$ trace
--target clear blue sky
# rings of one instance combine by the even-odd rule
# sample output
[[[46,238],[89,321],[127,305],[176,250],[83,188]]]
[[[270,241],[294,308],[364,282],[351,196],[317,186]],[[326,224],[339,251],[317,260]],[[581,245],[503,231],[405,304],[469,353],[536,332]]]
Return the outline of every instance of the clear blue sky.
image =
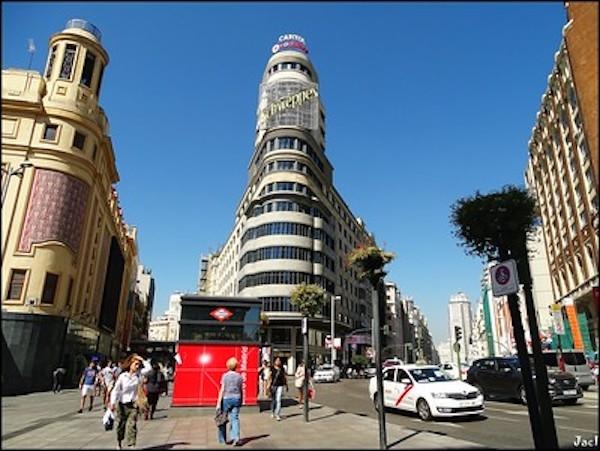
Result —
[[[141,262],[153,270],[157,288],[154,315],[162,313],[173,290],[192,291],[196,286],[199,256],[222,245],[233,227],[234,212],[247,182],[247,166],[253,150],[258,87],[271,47],[281,33],[303,34],[320,78],[320,93],[327,112],[327,154],[334,167],[334,183],[356,216],[362,217],[381,245],[398,256],[389,266],[389,278],[397,283],[405,295],[412,295],[427,317],[436,344],[447,337],[447,303],[452,294],[463,290],[473,303],[479,298],[482,263],[458,246],[449,223],[450,205],[460,197],[498,189],[507,183],[522,184],[530,135],[566,20],[563,3],[169,3],[2,3],[2,68],[28,66],[27,39],[33,38],[38,48],[31,68],[42,71],[46,59],[48,39],[71,18],[86,18],[99,28],[111,60],[104,76],[100,103],[107,113],[121,181],[117,185],[126,222],[138,226]]]

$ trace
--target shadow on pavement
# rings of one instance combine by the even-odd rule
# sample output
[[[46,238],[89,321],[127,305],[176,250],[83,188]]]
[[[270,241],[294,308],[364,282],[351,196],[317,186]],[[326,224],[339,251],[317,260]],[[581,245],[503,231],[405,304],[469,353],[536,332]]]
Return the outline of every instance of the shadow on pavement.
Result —
[[[143,450],[155,450],[166,449],[170,449],[177,445],[188,445],[191,443],[187,442],[174,442],[170,443],[159,445],[141,448]]]
[[[270,434],[264,434],[260,435],[254,436],[240,438],[239,443],[238,441],[238,446],[244,446],[245,444],[258,439],[265,438],[270,436]]]
[[[408,435],[394,442],[387,445],[387,448],[391,448],[403,442],[424,432],[443,436],[447,436],[447,434],[442,432],[435,431],[429,430],[417,430],[419,431],[415,431]]]
[[[271,399],[260,399],[256,402],[258,403],[259,411],[260,412],[266,411],[271,409]],[[281,402],[281,406],[282,408],[291,406],[296,405],[298,405],[297,401],[293,399],[289,398],[284,398]]]

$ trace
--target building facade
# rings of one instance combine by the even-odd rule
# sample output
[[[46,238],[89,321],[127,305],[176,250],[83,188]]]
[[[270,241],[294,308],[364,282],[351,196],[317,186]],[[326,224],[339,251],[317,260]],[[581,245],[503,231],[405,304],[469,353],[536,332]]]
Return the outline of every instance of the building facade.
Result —
[[[86,21],[71,20],[64,30],[50,37],[47,63],[43,74],[31,70],[9,69],[2,71],[2,353],[3,395],[50,389],[50,374],[60,363],[67,368],[66,384],[75,382],[91,354],[117,357],[123,347],[129,286],[136,276],[137,246],[133,229],[125,224],[114,185],[119,181],[107,118],[99,103],[102,76],[110,58],[102,46],[100,31]]]
[[[222,248],[203,259],[200,274],[200,293],[230,296],[246,296],[260,298],[269,323],[267,336],[275,354],[287,360],[288,371],[292,372],[301,353],[300,313],[290,304],[290,291],[299,283],[314,283],[324,288],[329,298],[321,313],[311,320],[309,343],[310,354],[325,358],[328,353],[323,344],[330,327],[330,302],[335,294],[342,297],[335,309],[335,334],[341,338],[354,329],[370,326],[371,310],[371,289],[368,283],[359,280],[357,272],[347,264],[346,255],[360,244],[375,243],[362,220],[355,216],[333,185],[333,168],[326,154],[326,138],[325,109],[321,99],[317,72],[309,58],[305,40],[299,35],[282,35],[274,46],[264,71],[258,101],[255,149],[248,166],[248,184],[237,209],[234,227]]]
[[[567,2],[566,7],[569,21],[563,29],[563,39],[555,56],[555,64],[549,78],[529,143],[529,158],[526,178],[528,186],[534,191],[539,204],[551,282],[553,300],[561,304],[569,330],[568,343],[575,348],[590,353],[598,350],[598,184],[598,99],[597,95],[598,73],[597,39],[592,38],[598,34],[598,4],[590,2]]]
[[[460,340],[460,356],[461,362],[468,362],[470,357],[470,346],[469,339],[472,333],[472,314],[470,301],[463,292],[459,292],[451,297],[448,305],[449,319],[449,336],[453,346],[455,342],[455,326],[461,327],[462,332],[462,336]],[[458,361],[453,347],[451,347],[452,355],[452,362]]]
[[[179,322],[181,318],[181,292],[174,292],[169,298],[169,307],[167,311],[150,322],[148,336],[149,341],[161,341],[174,342],[179,340],[179,334],[180,326]]]

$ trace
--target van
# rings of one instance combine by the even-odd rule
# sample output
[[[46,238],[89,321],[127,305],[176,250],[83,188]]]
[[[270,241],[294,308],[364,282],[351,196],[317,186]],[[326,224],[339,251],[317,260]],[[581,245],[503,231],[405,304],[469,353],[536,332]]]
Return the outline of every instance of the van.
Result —
[[[589,386],[594,384],[594,381],[592,373],[588,365],[584,354],[582,351],[572,350],[565,350],[561,352],[565,365],[565,371],[572,373],[583,390],[588,390]],[[558,360],[558,353],[555,349],[551,351],[544,351],[543,354],[545,363],[548,368],[555,370],[560,367]]]

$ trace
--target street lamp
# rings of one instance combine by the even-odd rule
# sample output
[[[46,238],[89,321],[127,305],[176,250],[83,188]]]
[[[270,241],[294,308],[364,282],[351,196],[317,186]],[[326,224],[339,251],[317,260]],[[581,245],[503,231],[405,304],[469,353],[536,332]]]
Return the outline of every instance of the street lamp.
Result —
[[[8,168],[3,170],[3,175],[6,174],[7,179],[2,189],[1,201],[1,205],[3,206],[6,194],[8,190],[8,186],[11,178],[14,175],[22,179],[25,168],[33,167],[33,163],[28,160],[23,160],[18,167],[12,169]]]

